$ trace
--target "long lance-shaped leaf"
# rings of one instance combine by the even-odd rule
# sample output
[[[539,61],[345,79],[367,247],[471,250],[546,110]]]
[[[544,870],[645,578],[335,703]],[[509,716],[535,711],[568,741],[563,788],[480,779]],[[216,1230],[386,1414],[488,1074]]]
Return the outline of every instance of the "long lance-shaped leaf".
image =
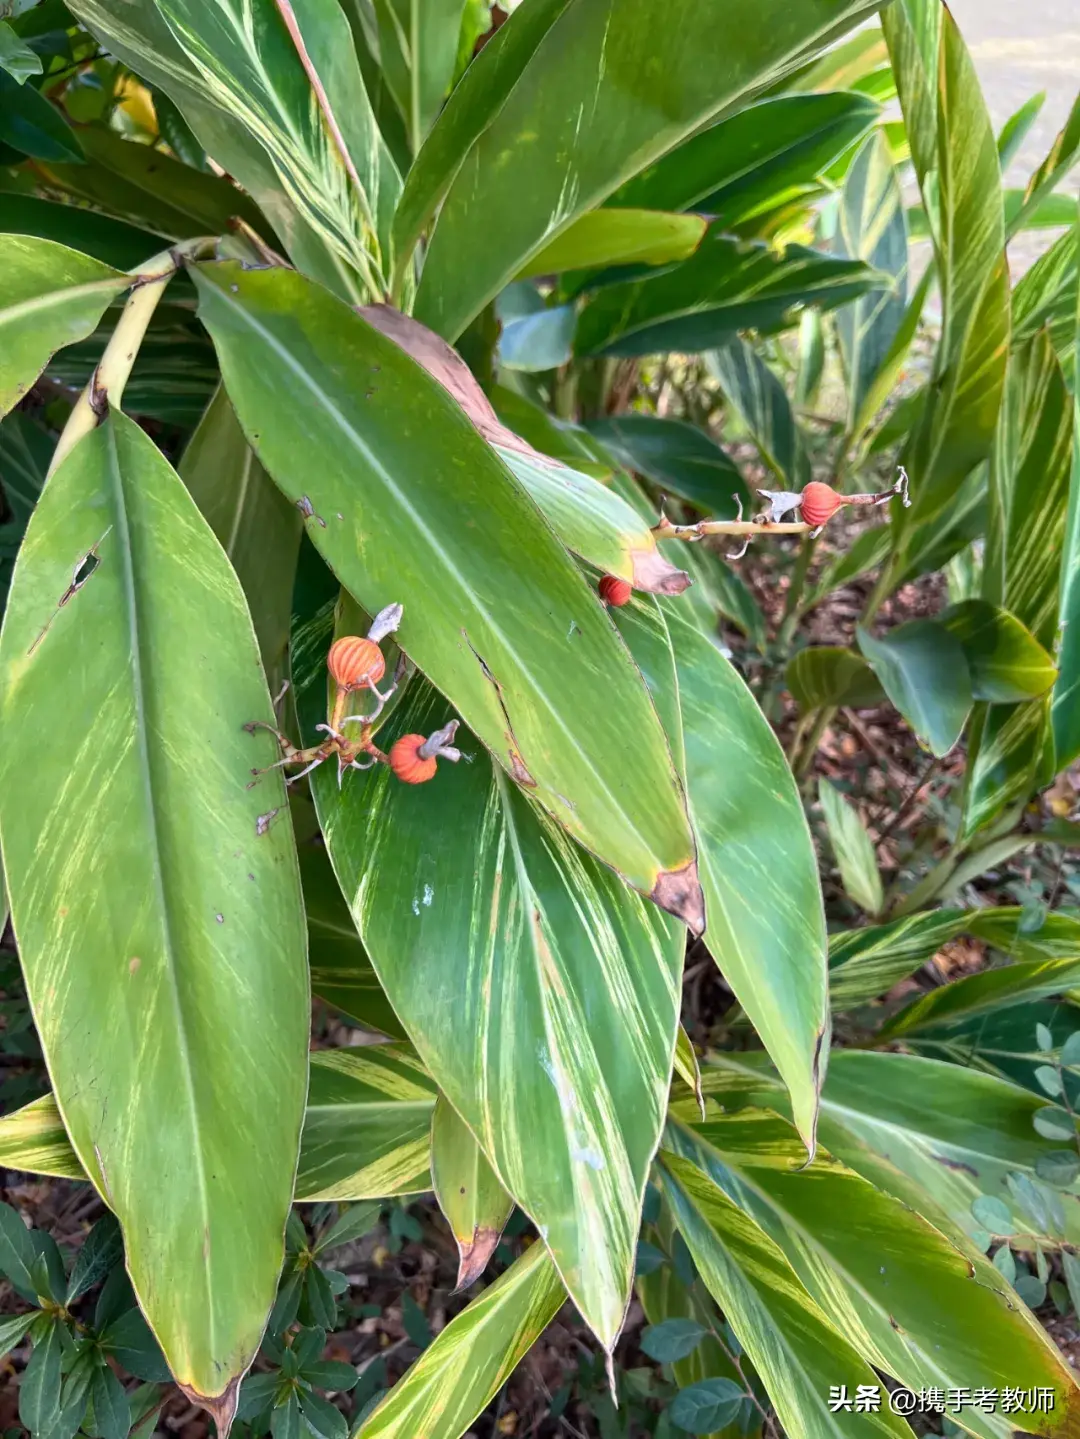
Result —
[[[843,253],[893,277],[893,288],[859,298],[838,312],[837,326],[847,378],[848,430],[853,433],[872,384],[887,359],[903,321],[907,307],[908,239],[900,188],[887,143],[879,130],[861,148],[845,180],[839,218],[839,240]]]
[[[433,1115],[431,1133],[431,1166],[433,1185],[440,1207],[449,1224],[459,1251],[458,1290],[467,1288],[482,1274],[498,1244],[504,1227],[513,1209],[513,1202],[499,1182],[472,1133],[444,1097],[440,1096]]]
[[[1075,166],[1080,155],[1080,97],[1078,95],[1064,124],[1045,159],[1032,175],[1024,192],[1021,205],[1010,221],[1009,234],[1013,235],[1023,228],[1027,219],[1036,209],[1042,199],[1052,193],[1060,181],[1064,180]]]
[[[644,892],[700,929],[703,921],[692,836],[663,733],[641,679],[601,607],[542,517],[444,388],[411,358],[342,303],[296,273],[217,264],[196,270],[202,314],[217,347],[227,388],[250,442],[275,480],[308,517],[307,532],[345,586],[370,614],[393,602],[404,603],[401,647],[447,696],[503,767],[575,836]],[[632,770],[624,757],[633,745]]]
[[[1080,283],[1076,287],[1077,305],[1073,345],[1074,353],[1073,389],[1073,446],[1067,521],[1063,544],[1059,614],[1060,637],[1058,658],[1060,674],[1053,698],[1052,721],[1058,768],[1063,769],[1071,765],[1080,753],[1080,387],[1076,384],[1080,373]],[[1080,218],[1074,228],[1073,260],[1074,268],[1080,258]]]
[[[829,1021],[824,913],[813,847],[795,782],[779,746],[745,684],[708,638],[675,614],[669,602],[666,613],[676,659],[685,742],[688,801],[699,839],[707,918],[705,943],[789,1086],[798,1128],[813,1153],[818,1096],[828,1051]]]
[[[3,294],[0,300],[0,417],[6,414],[29,389],[57,350],[91,335],[112,301],[131,284],[131,279],[96,260],[49,240],[8,234],[0,235],[0,271],[3,275]]]
[[[190,56],[184,51],[153,0],[126,0],[121,8],[107,0],[72,0],[71,11],[98,39],[106,51],[120,59],[147,82],[160,89],[175,103],[206,152],[255,199],[296,264],[351,301],[357,294],[357,277],[351,266],[292,203],[275,170],[272,160],[252,132],[238,122],[230,109],[215,103]]]
[[[348,21],[335,0],[161,0],[158,6],[212,102],[252,134],[269,157],[282,188],[309,228],[336,254],[370,284],[377,278],[381,257],[380,237],[385,240],[400,181],[375,121],[354,50]]]
[[[421,1193],[431,1189],[430,1130],[438,1089],[407,1045],[367,1045],[352,1049],[316,1051],[311,1054],[310,1086],[294,1195],[297,1201],[355,1200]],[[47,1094],[0,1120],[0,1164],[8,1168],[59,1177],[87,1180],[88,1176],[70,1142],[54,1097]]]
[[[948,1389],[981,1386],[1047,1386],[1055,1395],[1051,1413],[1024,1413],[1023,1426],[1041,1434],[1070,1433],[1080,1406],[1080,1390],[1057,1350],[996,1269],[970,1246],[960,1246],[906,1206],[823,1153],[808,1168],[794,1131],[775,1114],[744,1110],[736,1115],[686,1125],[683,1118],[669,1126],[664,1144],[699,1167],[780,1246],[806,1288],[857,1351],[874,1366],[915,1390],[929,1384]],[[952,1404],[946,1410],[963,1418],[964,1426],[987,1439],[1001,1439],[1013,1429],[1009,1416],[993,1415]]]
[[[488,441],[534,500],[566,547],[602,571],[629,580],[637,590],[672,594],[680,593],[691,581],[661,553],[650,525],[613,489],[538,450],[502,422],[475,377],[456,351],[431,330],[391,307],[376,304],[361,311],[366,319],[403,349],[446,389],[483,437]]]
[[[820,1135],[829,1152],[877,1186],[906,1203],[942,1228],[946,1217],[958,1232],[974,1237],[981,1226],[972,1211],[972,1204],[983,1194],[1001,1198],[1026,1192],[1026,1182],[1040,1184],[1045,1167],[1061,1157],[1062,1141],[1044,1137],[1034,1129],[1034,1115],[1047,1106],[1047,1099],[998,1077],[933,1059],[907,1055],[839,1050],[834,1053],[822,1097]],[[761,1054],[716,1054],[702,1077],[706,1094],[729,1112],[745,1107],[774,1107],[784,1112],[783,1085]],[[1067,1191],[1056,1183],[1062,1226],[1055,1237],[1050,1210],[1036,1214],[1023,1209],[1020,1229],[1053,1245],[1062,1237],[1075,1243],[1080,1233],[1080,1196],[1074,1179]],[[679,1112],[694,1120],[693,1107],[680,1100]]]
[[[307,1071],[308,997],[303,916],[293,840],[287,826],[259,834],[259,813],[285,800],[278,776],[259,792],[248,788],[250,768],[273,757],[272,742],[243,733],[244,723],[273,717],[243,596],[225,557],[177,476],[136,424],[116,412],[76,447],[47,485],[26,534],[0,639],[0,711],[5,739],[0,765],[0,839],[27,988],[58,1100],[79,1160],[122,1223],[133,1286],[177,1379],[229,1423],[240,1377],[255,1353],[274,1296],[299,1144]]]
[[[1060,993],[1080,983],[1080,957],[1048,960],[1040,963],[1015,964],[976,973],[935,989],[911,1002],[891,1018],[878,1034],[880,1039],[891,1038],[944,1022],[971,1016]]]
[[[405,120],[406,130],[414,152],[418,150],[436,116],[453,78],[465,0],[373,0],[377,21],[381,67],[387,84]]]
[[[479,134],[453,179],[439,213],[417,294],[417,317],[452,341],[539,249],[648,164],[794,66],[807,54],[856,24],[876,7],[861,0],[822,0],[794,10],[786,0],[708,0],[681,11],[673,24],[668,9],[652,0],[572,0],[540,37],[493,122]],[[716,59],[717,26],[741,38]]]
[[[676,1224],[709,1291],[717,1301],[769,1394],[785,1432],[794,1439],[817,1439],[830,1434],[905,1435],[911,1431],[901,1418],[887,1411],[851,1415],[830,1409],[829,1390],[841,1384],[853,1395],[860,1385],[874,1386],[876,1378],[867,1361],[844,1339],[804,1287],[781,1251],[759,1225],[694,1164],[673,1154],[662,1154],[658,1169]]]
[[[683,941],[681,929],[579,850],[462,731],[456,742],[472,761],[441,765],[431,783],[404,786],[384,766],[365,774],[349,773],[340,792],[335,775],[316,769],[313,788],[330,857],[383,987],[431,1074],[480,1143],[504,1188],[536,1222],[579,1309],[606,1347],[615,1343],[629,1298],[644,1186],[662,1124],[674,1050]],[[447,703],[416,678],[378,739],[387,750],[401,733],[431,733],[450,717]],[[307,729],[324,715],[326,634],[317,645],[312,632],[294,647]]]
[[[934,245],[942,295],[943,325],[935,362],[935,379],[930,399],[902,457],[915,482],[912,508],[896,513],[898,548],[918,525],[939,515],[966,476],[988,455],[994,434],[1005,376],[1009,334],[1009,298],[999,164],[993,131],[972,62],[950,12],[935,0],[902,0],[886,9],[882,20],[897,75],[898,88],[927,205],[940,216]]]
[[[795,244],[780,249],[732,238],[715,222],[690,260],[642,278],[599,287],[579,317],[573,345],[577,354],[639,356],[666,350],[702,352],[728,343],[738,331],[751,328],[764,333],[784,328],[801,306],[833,309],[871,290],[887,288],[892,281],[858,260],[839,258]]]
[[[790,490],[800,490],[810,477],[810,465],[803,438],[786,391],[778,378],[751,345],[738,338],[706,355],[706,365],[711,375],[720,383],[725,397],[746,425],[763,461],[773,473],[781,486]]]
[[[353,1439],[458,1439],[468,1430],[558,1312],[567,1297],[554,1265],[541,1243],[535,1243],[493,1285],[458,1314],[369,1416],[353,1432]]]

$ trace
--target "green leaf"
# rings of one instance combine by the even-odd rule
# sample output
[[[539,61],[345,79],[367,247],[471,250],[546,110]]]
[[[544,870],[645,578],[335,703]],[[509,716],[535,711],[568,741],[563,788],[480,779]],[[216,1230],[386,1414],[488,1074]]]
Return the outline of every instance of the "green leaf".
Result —
[[[40,1317],[40,1310],[33,1310],[28,1313],[9,1317],[0,1321],[0,1358],[4,1357],[16,1347],[30,1328]]]
[[[80,142],[58,108],[53,105],[36,89],[8,71],[6,66],[0,65],[0,142],[25,155],[41,160],[78,162],[83,158]]]
[[[707,228],[707,221],[700,216],[675,214],[653,209],[627,208],[598,210],[583,214],[532,257],[516,278],[560,274],[569,271],[623,264],[665,265],[685,260],[696,250]]]
[[[444,1097],[440,1096],[433,1115],[431,1137],[431,1164],[433,1185],[438,1202],[455,1238],[459,1254],[457,1290],[467,1288],[481,1276],[496,1247],[513,1208],[513,1202],[500,1183],[471,1132]]]
[[[0,1121],[0,1164],[7,1168],[76,1179],[86,1179],[85,1171],[71,1147],[53,1096],[49,1093],[4,1116]],[[5,1267],[0,1243],[0,1268]]]
[[[706,1435],[731,1423],[739,1412],[744,1396],[742,1388],[732,1380],[721,1378],[702,1380],[678,1392],[667,1410],[671,1423],[680,1429],[698,1435]]]
[[[909,533],[941,512],[963,480],[990,452],[1004,382],[1009,333],[1009,291],[999,163],[993,131],[972,62],[950,12],[932,0],[902,0],[883,11],[882,23],[889,45],[916,169],[928,209],[940,215],[935,240],[936,267],[942,292],[942,326],[929,399],[901,457],[910,474],[917,477],[911,509],[897,512],[897,546],[901,553]]]
[[[838,89],[833,93],[778,96],[748,105],[689,139],[624,184],[611,198],[610,205],[644,206],[666,210],[694,210],[720,220],[729,228],[796,200],[811,198],[821,189],[821,174],[846,150],[862,136],[880,113],[877,103],[865,96]]]
[[[1014,344],[1030,341],[1043,326],[1049,325],[1059,355],[1062,347],[1057,342],[1056,332],[1060,328],[1067,344],[1072,345],[1076,331],[1078,254],[1077,237],[1080,230],[1075,221],[1031,266],[1017,281],[1012,296]]]
[[[472,761],[442,766],[432,784],[403,786],[384,768],[349,778],[342,791],[327,770],[316,770],[313,788],[329,853],[363,939],[388,996],[439,1086],[481,1143],[503,1187],[537,1224],[587,1322],[610,1345],[620,1329],[630,1286],[644,1183],[659,1134],[671,1071],[684,932],[575,846],[486,756],[469,734],[459,733],[457,743]],[[400,733],[429,733],[448,719],[448,705],[417,677],[379,739],[388,748]],[[312,702],[302,706],[310,721],[321,717],[326,685],[318,663]],[[538,1056],[539,1078],[518,1062],[523,1047]],[[618,998],[631,991],[639,998],[629,1009]]]
[[[21,85],[31,76],[42,74],[43,66],[41,58],[16,32],[8,23],[0,21],[0,68]]]
[[[21,1296],[33,1303],[38,1296],[38,1288],[32,1273],[37,1256],[35,1246],[18,1212],[9,1205],[0,1201],[0,1272],[4,1273]]]
[[[387,84],[404,118],[412,151],[417,151],[428,132],[451,85],[456,61],[465,0],[374,0],[381,68]]]
[[[822,1096],[820,1131],[822,1144],[848,1167],[947,1230],[946,1222],[972,1238],[981,1225],[970,1208],[981,1195],[1000,1196],[1010,1174],[1042,1179],[1044,1164],[1058,1153],[1053,1142],[1038,1135],[1032,1123],[1046,1099],[997,1076],[922,1056],[837,1049],[832,1056]],[[706,1096],[730,1111],[751,1106],[786,1110],[782,1083],[761,1054],[717,1054],[702,1072]],[[1080,1195],[1062,1194],[1065,1236],[1075,1241],[1080,1234]],[[1025,1211],[1022,1226],[1025,1232],[1043,1233],[1043,1220]],[[698,1119],[692,1107],[681,1100],[675,1113],[692,1123]]]
[[[961,642],[937,620],[911,620],[877,638],[860,626],[857,631],[858,643],[892,703],[911,726],[917,738],[939,757],[948,754],[960,738],[972,704],[971,677]]]
[[[884,695],[881,685],[865,660],[851,649],[834,646],[811,646],[800,651],[789,661],[785,673],[786,684],[801,710],[805,713],[827,706],[849,705],[859,708],[882,702]]]
[[[266,671],[275,675],[282,668],[289,635],[293,586],[302,525],[301,516],[271,481],[247,443],[226,392],[220,386],[186,447],[178,471],[228,557],[243,589]]]
[[[312,1393],[301,1390],[298,1395],[301,1412],[308,1430],[320,1439],[346,1439],[348,1432],[348,1423],[344,1415],[334,1406],[327,1401]]]
[[[610,0],[598,5],[571,0],[521,23],[522,47],[507,39],[487,64],[487,46],[478,61],[476,86],[446,128],[458,138],[437,174],[438,192],[445,194],[427,253],[416,303],[416,317],[452,341],[534,254],[648,164],[797,64],[809,48],[820,48],[871,12],[864,0],[820,0],[812,14],[792,13],[784,0],[707,0],[688,11],[679,25],[664,24],[653,0],[621,0],[616,25]],[[717,25],[732,33],[754,33],[755,44],[729,46],[718,62],[714,51]],[[474,97],[492,71],[500,71],[491,101],[477,106]],[[444,174],[457,166],[447,190]]]
[[[79,1297],[104,1279],[109,1270],[123,1260],[123,1247],[120,1229],[113,1215],[106,1214],[94,1224],[77,1254],[67,1287],[65,1303],[68,1307]]]
[[[887,143],[879,129],[861,147],[846,177],[839,212],[838,253],[863,261],[892,278],[892,288],[863,297],[839,310],[836,323],[847,380],[848,431],[854,431],[874,381],[888,358],[902,326],[907,307],[908,239],[900,188]]]
[[[93,204],[115,216],[176,240],[225,232],[234,216],[241,218],[269,240],[274,238],[265,218],[251,200],[226,179],[194,169],[154,147],[132,142],[108,128],[93,126],[79,131],[87,162],[78,165],[49,163],[45,172],[52,186]],[[146,259],[162,246],[151,239],[139,259]],[[62,237],[71,244],[71,230]],[[83,225],[81,216],[73,223]]]
[[[1058,657],[1061,672],[1053,698],[1052,721],[1058,768],[1062,769],[1072,764],[1080,753],[1080,583],[1077,559],[1080,554],[1080,388],[1076,382],[1080,367],[1078,362],[1074,371],[1073,451],[1066,527],[1063,543],[1059,620],[1061,635]],[[1077,284],[1074,336],[1074,352],[1080,356],[1080,284]],[[1080,258],[1080,217],[1073,231],[1073,266]]]
[[[39,1333],[20,1383],[18,1410],[21,1421],[32,1434],[48,1430],[59,1418],[61,1395],[62,1326],[59,1320],[52,1318],[43,1333]]]
[[[343,289],[360,294],[349,274],[375,278],[390,256],[383,254],[392,209],[400,188],[400,179],[376,124],[343,11],[323,0],[257,0],[258,25],[253,25],[246,0],[158,0],[158,7],[207,94],[263,146],[279,182],[300,217],[341,265]]]
[[[95,1370],[91,1384],[90,1394],[94,1415],[94,1429],[100,1439],[127,1439],[131,1425],[131,1415],[128,1397],[115,1374],[106,1364]]]
[[[215,338],[228,391],[256,453],[288,496],[312,511],[307,527],[316,546],[360,604],[373,613],[392,601],[405,604],[401,645],[499,759],[568,830],[646,892],[698,922],[701,895],[693,876],[693,845],[664,738],[643,686],[596,598],[534,508],[440,383],[347,307],[295,273],[218,264],[196,268],[202,317]],[[635,784],[628,787],[623,746],[627,735],[635,736]],[[365,495],[362,515],[354,502],[358,483]],[[391,547],[381,541],[392,533],[402,541]]]
[[[946,984],[912,1001],[889,1020],[879,1033],[879,1039],[890,1038],[948,1020],[970,1016],[1059,993],[1076,985],[1080,976],[1080,958],[1050,960],[1039,963],[1016,964],[983,971]]]
[[[1049,1106],[1039,1110],[1033,1117],[1034,1128],[1040,1135],[1055,1141],[1076,1142],[1076,1122],[1063,1110]]]
[[[310,1083],[295,1196],[300,1200],[362,1199],[423,1192],[431,1187],[429,1170],[431,1121],[438,1090],[414,1052],[404,1045],[368,1045],[357,1048],[315,1051],[311,1056]]]
[[[802,436],[783,385],[753,347],[736,338],[723,348],[707,354],[706,364],[710,373],[718,382],[726,399],[746,425],[764,463],[784,488],[798,490],[810,479],[810,467]]]
[[[702,1341],[708,1334],[708,1330],[696,1321],[688,1318],[672,1318],[661,1323],[648,1326],[642,1332],[640,1343],[642,1351],[649,1357],[660,1363],[674,1363],[687,1357],[700,1347]]]
[[[749,507],[749,492],[739,470],[727,453],[705,432],[687,422],[643,414],[632,413],[589,422],[589,430],[621,463],[661,490],[686,500],[712,517],[733,518],[737,510],[736,499]]]
[[[706,945],[790,1088],[798,1126],[809,1151],[813,1151],[818,1096],[828,1041],[826,951],[822,903],[812,843],[795,782],[775,736],[743,681],[710,641],[678,615],[669,603],[665,608],[675,654],[686,749],[687,793],[698,839],[707,915]],[[769,904],[759,903],[762,874],[768,876]]]
[[[363,1027],[381,1032],[395,1039],[404,1039],[404,1031],[387,999],[361,942],[321,841],[300,846],[299,858],[308,928],[308,949],[313,993]]]
[[[695,1165],[670,1153],[662,1154],[660,1174],[676,1222],[707,1287],[722,1308],[741,1345],[760,1376],[787,1434],[797,1439],[832,1433],[866,1431],[904,1433],[903,1421],[886,1414],[834,1416],[827,1407],[830,1388],[843,1384],[852,1395],[860,1385],[875,1382],[868,1364],[836,1329],[804,1288],[784,1256],[768,1235]]]
[[[830,936],[830,994],[834,1008],[847,1008],[887,992],[898,982],[917,970],[947,943],[966,931],[973,916],[959,910],[941,910],[935,912],[915,914],[876,927],[845,931]]]
[[[1015,615],[983,600],[972,599],[950,607],[939,620],[961,643],[968,665],[975,699],[1010,704],[1046,694],[1058,676],[1052,658]]]
[[[794,1131],[775,1115],[749,1110],[686,1127],[680,1122],[669,1126],[664,1144],[700,1168],[779,1245],[804,1286],[862,1358],[914,1390],[929,1383],[944,1388],[1000,1384],[1007,1373],[1054,1389],[1057,1415],[1076,1402],[1076,1382],[1047,1336],[1029,1316],[1019,1311],[1005,1279],[970,1246],[959,1247],[936,1227],[823,1152],[808,1167]],[[987,1438],[1006,1434],[1008,1424],[965,1407],[964,1426]],[[1050,1434],[1059,1421],[1049,1414],[1024,1420]]]
[[[37,1027],[73,1147],[123,1226],[131,1280],[180,1381],[225,1405],[257,1347],[276,1284],[303,1113],[309,1005],[302,914],[291,831],[280,824],[258,834],[259,813],[286,800],[276,775],[259,791],[246,789],[252,765],[274,758],[272,741],[243,733],[243,724],[272,715],[243,598],[227,561],[176,475],[138,427],[114,409],[106,422],[77,446],[44,490],[20,552],[0,646],[0,721],[7,737],[0,763],[0,825],[14,924]],[[45,724],[54,738],[53,760],[43,757],[37,737]],[[219,1016],[230,1014],[230,1042],[222,1043]],[[94,856],[92,875],[77,861]]]
[[[449,1323],[369,1416],[354,1431],[354,1439],[412,1439],[420,1433],[427,1439],[459,1439],[488,1404],[561,1307],[566,1297],[555,1267],[541,1242],[534,1242],[506,1272]]]
[[[856,809],[828,780],[819,781],[819,797],[844,889],[852,900],[870,915],[879,913],[884,906],[884,891],[874,846]]]
[[[0,214],[0,231],[56,241],[119,269],[133,269],[163,246],[161,237],[88,209],[24,194],[5,194]]]
[[[131,280],[97,261],[50,241],[15,235],[0,235],[0,268],[4,275],[4,290],[0,310],[0,415],[7,413],[36,380],[56,350],[90,336],[111,302],[131,284]]]
[[[660,272],[602,287],[587,300],[578,319],[573,348],[578,355],[642,356],[664,351],[699,353],[728,344],[738,331],[751,328],[765,334],[786,327],[801,307],[812,305],[828,311],[890,282],[859,261],[842,259],[795,244],[777,250],[763,243],[734,239],[715,221],[690,259]]]
[[[971,731],[963,800],[963,812],[959,838],[966,844],[980,831],[994,824],[1009,810],[1022,808],[1035,790],[1052,779],[1054,766],[1048,746],[1052,744],[1050,703],[1049,697],[1014,706],[989,705],[978,709]]]
[[[997,143],[1002,172],[1007,171],[1041,112],[1047,99],[1047,92],[1040,91],[1026,100],[1007,120],[999,133]]]
[[[1021,229],[1042,198],[1054,191],[1060,181],[1066,178],[1080,157],[1080,97],[1079,95],[1045,159],[1032,175],[1025,190],[1021,207],[1013,217],[1007,233],[1012,236]]]

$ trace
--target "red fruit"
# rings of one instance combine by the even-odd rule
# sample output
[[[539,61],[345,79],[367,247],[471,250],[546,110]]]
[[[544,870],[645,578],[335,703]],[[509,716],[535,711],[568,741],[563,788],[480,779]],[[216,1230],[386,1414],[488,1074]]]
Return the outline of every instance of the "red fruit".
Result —
[[[377,644],[367,638],[345,636],[335,641],[330,650],[327,660],[328,669],[336,684],[346,692],[376,685],[385,673],[385,659]]]
[[[399,780],[411,784],[423,783],[434,777],[437,767],[437,761],[434,755],[428,758],[422,757],[419,753],[420,748],[427,742],[425,736],[417,734],[410,734],[402,737],[395,742],[389,753],[390,767]]]
[[[600,598],[607,604],[613,607],[621,607],[627,604],[631,598],[633,591],[633,586],[627,581],[610,575],[606,575],[601,578],[598,588]]]
[[[824,525],[839,509],[848,503],[847,499],[839,494],[830,486],[822,482],[810,482],[802,492],[800,506],[803,519],[811,528],[817,528]]]

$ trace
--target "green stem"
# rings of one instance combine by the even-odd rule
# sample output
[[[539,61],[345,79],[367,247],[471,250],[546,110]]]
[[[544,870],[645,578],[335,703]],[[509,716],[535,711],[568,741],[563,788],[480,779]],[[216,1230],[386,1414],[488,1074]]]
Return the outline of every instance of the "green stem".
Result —
[[[200,238],[186,241],[158,255],[132,272],[133,286],[120,319],[83,393],[74,407],[57,444],[46,478],[55,472],[79,442],[105,419],[111,407],[119,407],[137,354],[153,314],[166,286],[185,260],[216,243],[213,239]]]
[[[800,602],[816,547],[816,539],[808,537],[800,549],[792,575],[786,598],[782,619],[778,634],[778,644],[783,648],[790,645],[800,619],[801,611]]]
[[[835,716],[836,706],[823,706],[818,712],[808,735],[803,745],[794,771],[797,778],[802,779],[809,771],[824,733]]]

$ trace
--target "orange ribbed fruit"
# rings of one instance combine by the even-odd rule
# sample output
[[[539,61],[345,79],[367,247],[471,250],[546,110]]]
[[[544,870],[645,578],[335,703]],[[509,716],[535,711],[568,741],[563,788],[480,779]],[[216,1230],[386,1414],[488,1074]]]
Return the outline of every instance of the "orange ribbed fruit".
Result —
[[[633,593],[633,586],[627,581],[611,575],[606,575],[601,578],[598,588],[599,594],[604,602],[613,607],[622,607],[628,603]]]
[[[344,636],[335,641],[329,652],[327,663],[330,674],[339,687],[347,691],[364,688],[378,683],[385,673],[385,659],[377,644],[367,638]]]
[[[814,481],[806,485],[801,495],[800,508],[804,522],[814,528],[822,526],[842,507],[846,504],[847,500],[826,483]]]
[[[408,784],[418,784],[430,780],[436,774],[437,764],[436,757],[424,758],[417,752],[426,741],[424,735],[410,734],[399,738],[391,748],[389,755],[390,766],[397,778]]]

